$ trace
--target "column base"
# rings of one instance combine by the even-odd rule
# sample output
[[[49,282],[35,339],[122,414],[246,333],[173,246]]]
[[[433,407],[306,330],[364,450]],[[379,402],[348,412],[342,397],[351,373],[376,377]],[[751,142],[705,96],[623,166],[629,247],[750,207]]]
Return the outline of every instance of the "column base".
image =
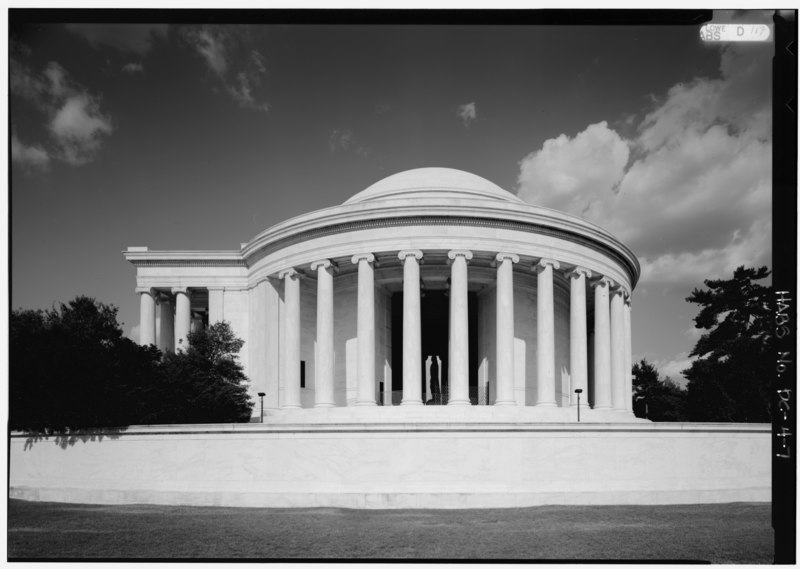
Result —
[[[355,406],[377,406],[377,403],[374,401],[356,401]]]
[[[557,407],[556,402],[552,401],[547,401],[549,402],[538,402],[536,403],[536,407]]]
[[[294,404],[290,405],[286,404],[288,405],[283,405],[279,408],[284,409],[300,409],[303,407],[300,405],[296,405]]]
[[[315,403],[314,407],[317,408],[327,408],[336,407],[336,403],[322,402],[320,403]]]
[[[495,401],[493,405],[494,406],[517,406],[517,402],[512,400],[506,400],[504,401]]]
[[[422,406],[423,404],[421,400],[402,400],[400,405],[403,406]]]

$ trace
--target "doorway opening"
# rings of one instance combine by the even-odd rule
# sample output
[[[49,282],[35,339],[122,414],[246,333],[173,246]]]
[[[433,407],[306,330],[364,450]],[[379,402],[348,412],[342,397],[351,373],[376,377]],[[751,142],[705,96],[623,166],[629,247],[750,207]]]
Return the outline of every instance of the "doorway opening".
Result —
[[[421,300],[422,388],[423,402],[427,405],[446,405],[449,398],[449,298],[446,291],[426,290]],[[403,292],[392,294],[392,366],[393,390],[402,393],[403,375]],[[473,406],[478,404],[478,353],[477,294],[470,291],[468,295],[469,381],[469,397]]]

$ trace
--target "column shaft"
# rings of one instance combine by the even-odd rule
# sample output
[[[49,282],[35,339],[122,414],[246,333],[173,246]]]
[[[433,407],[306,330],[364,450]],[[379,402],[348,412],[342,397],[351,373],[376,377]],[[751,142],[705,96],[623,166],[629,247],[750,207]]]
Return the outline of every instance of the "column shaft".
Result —
[[[586,302],[586,278],[591,276],[590,271],[577,266],[570,274],[570,372],[571,378],[570,401],[571,405],[577,405],[577,395],[574,389],[581,389],[583,402],[587,401],[588,393],[587,388],[588,380],[587,325]]]
[[[280,276],[284,282],[285,322],[284,327],[285,338],[284,343],[284,394],[282,407],[291,408],[301,408],[300,384],[301,364],[301,333],[300,310],[300,275],[293,269],[288,269],[281,272]]]
[[[538,273],[537,282],[537,406],[556,406],[555,389],[555,330],[554,307],[553,278],[553,269],[559,268],[558,262],[547,259],[541,259],[535,268]]]
[[[156,332],[155,303],[154,293],[152,289],[148,288],[144,288],[136,290],[140,297],[140,345],[145,346],[156,343]]]
[[[610,330],[611,334],[611,370],[612,392],[612,405],[615,411],[626,411],[625,382],[625,339],[623,306],[624,302],[622,289],[617,288],[611,294],[610,312],[611,320]]]
[[[611,382],[611,368],[610,355],[611,351],[610,338],[609,305],[609,290],[610,280],[603,278],[593,284],[595,297],[595,323],[594,346],[594,379],[595,409],[607,409],[612,407]]]
[[[352,262],[358,265],[357,338],[358,357],[357,362],[357,398],[356,405],[363,406],[376,406],[375,393],[375,321],[374,298],[374,272],[372,264],[375,256],[371,254],[363,254],[352,257]]]
[[[335,268],[329,260],[324,260],[311,263],[311,269],[317,271],[317,346],[315,372],[315,407],[335,407],[334,394],[334,304],[333,273]]]
[[[514,338],[514,299],[513,276],[513,264],[519,261],[519,257],[513,254],[501,253],[496,256],[497,270],[496,295],[496,371],[497,393],[494,405],[516,405],[514,393],[515,367]]]
[[[190,299],[188,289],[184,288],[176,288],[172,289],[176,304],[175,322],[174,323],[175,337],[174,346],[176,351],[185,351],[188,347],[188,335],[190,331],[192,317]]]
[[[467,261],[472,258],[472,251],[454,250],[448,252],[448,257],[452,260],[451,269],[451,281],[449,293],[450,303],[449,350],[449,405],[469,405],[469,327],[468,304],[468,278]]]
[[[625,354],[625,383],[626,411],[632,412],[633,385],[632,384],[632,354],[631,315],[631,306],[630,297],[628,297],[624,304]]]
[[[209,308],[209,326],[224,320],[224,288],[216,288],[208,287],[209,303],[208,301]]]
[[[420,279],[419,261],[422,257],[422,252],[418,250],[399,251],[398,257],[403,261],[404,270],[403,291],[403,392],[402,405],[422,405],[422,395],[421,391],[422,373],[421,316]]]
[[[165,353],[174,351],[174,341],[175,337],[174,322],[174,315],[173,310],[174,306],[172,297],[163,296],[160,300],[160,309],[161,313],[160,324],[161,328],[160,335],[160,344],[159,348]]]

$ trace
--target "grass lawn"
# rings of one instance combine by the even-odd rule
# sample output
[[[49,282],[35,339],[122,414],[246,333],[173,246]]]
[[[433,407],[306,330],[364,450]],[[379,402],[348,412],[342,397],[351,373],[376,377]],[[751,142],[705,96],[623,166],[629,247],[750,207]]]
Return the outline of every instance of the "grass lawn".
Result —
[[[11,499],[8,503],[8,558],[211,558],[312,559],[355,558],[389,559],[648,560],[662,560],[765,564],[773,562],[773,532],[770,519],[771,505],[747,503],[677,506],[548,506],[513,509],[449,510],[357,510],[330,508],[292,509],[234,508],[133,505],[110,506],[31,502]]]

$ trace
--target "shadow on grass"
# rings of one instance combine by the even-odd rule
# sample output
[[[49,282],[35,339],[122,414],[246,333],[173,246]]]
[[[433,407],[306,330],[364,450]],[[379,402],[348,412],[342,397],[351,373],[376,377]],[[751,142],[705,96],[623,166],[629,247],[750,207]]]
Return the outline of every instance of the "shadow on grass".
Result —
[[[35,431],[28,431],[24,447],[25,451],[30,450],[36,442],[48,441],[52,438],[54,443],[63,449],[73,446],[79,441],[86,443],[90,441],[101,441],[105,438],[112,440],[118,439],[120,434],[126,431],[128,427],[104,427],[100,428],[90,428],[70,430],[63,432],[56,432],[47,430]]]

